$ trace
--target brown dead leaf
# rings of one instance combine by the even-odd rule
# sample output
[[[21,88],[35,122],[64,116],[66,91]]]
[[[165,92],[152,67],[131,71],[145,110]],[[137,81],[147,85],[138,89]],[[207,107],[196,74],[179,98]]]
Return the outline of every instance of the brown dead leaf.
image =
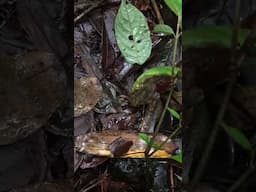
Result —
[[[110,157],[113,156],[109,148],[109,145],[114,142],[117,138],[122,138],[129,141],[132,141],[133,145],[130,148],[128,152],[121,156],[121,157],[126,158],[143,158],[144,156],[144,152],[146,148],[147,144],[143,140],[138,137],[138,133],[137,132],[129,131],[104,131],[100,132],[94,132],[76,137],[75,142],[75,146],[76,150],[80,152],[84,152],[95,155],[102,156],[106,156]],[[173,142],[169,140],[165,145],[152,156],[154,158],[168,158],[177,148],[173,143]],[[167,140],[167,136],[159,134],[156,138],[156,142],[157,144],[161,144],[166,138]]]

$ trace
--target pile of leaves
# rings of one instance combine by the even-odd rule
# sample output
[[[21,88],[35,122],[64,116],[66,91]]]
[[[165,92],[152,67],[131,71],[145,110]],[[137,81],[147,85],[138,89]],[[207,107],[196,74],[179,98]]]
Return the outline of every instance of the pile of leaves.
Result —
[[[130,164],[128,159],[122,162],[136,170],[136,164],[144,164],[141,171],[147,179],[151,178],[150,183],[154,182],[155,177],[151,177],[152,172],[147,173],[146,169],[153,169],[147,160],[151,157],[158,158],[163,158],[168,165],[167,171],[172,173],[170,179],[166,178],[168,185],[158,185],[159,190],[170,191],[171,188],[177,188],[181,182],[179,175],[182,161],[180,132],[181,124],[181,67],[180,63],[181,55],[181,1],[129,1],[123,0],[118,2],[106,1],[100,1],[88,3],[86,8],[83,1],[75,3],[75,26],[74,30],[75,38],[75,64],[74,68],[75,78],[75,148],[76,152],[75,161],[76,187],[77,191],[96,191],[101,189],[105,191],[127,191],[131,190],[140,191],[141,187],[148,192],[155,187],[151,185],[145,188],[134,183],[129,176],[125,179],[114,177],[112,169],[107,167],[115,167],[118,163],[111,160],[111,157],[122,158],[142,158]],[[126,170],[122,167],[119,174],[123,174]],[[116,183],[120,185],[121,189],[115,189]],[[152,160],[159,166],[157,159]],[[92,180],[89,178],[95,178],[95,173],[98,178]],[[169,174],[165,172],[160,174]],[[141,177],[135,175],[133,177]]]

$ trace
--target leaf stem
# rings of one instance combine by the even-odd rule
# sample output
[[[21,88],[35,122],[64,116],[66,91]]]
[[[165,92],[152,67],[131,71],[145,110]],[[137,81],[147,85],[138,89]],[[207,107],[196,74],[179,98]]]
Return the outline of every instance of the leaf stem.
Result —
[[[176,58],[177,52],[176,54],[178,42],[179,36],[179,30],[181,22],[181,16],[178,16],[178,20],[177,24],[175,37],[174,40],[174,44],[172,61],[172,66],[175,66],[176,62]]]

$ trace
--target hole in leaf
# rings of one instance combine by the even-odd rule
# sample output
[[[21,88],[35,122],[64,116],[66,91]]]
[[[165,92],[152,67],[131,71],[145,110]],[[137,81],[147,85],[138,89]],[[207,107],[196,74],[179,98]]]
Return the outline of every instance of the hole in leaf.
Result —
[[[132,45],[131,48],[134,48],[134,45]]]
[[[134,39],[133,35],[129,35],[128,38],[129,40],[133,41]]]
[[[135,42],[140,43],[141,43],[141,40],[138,40]]]

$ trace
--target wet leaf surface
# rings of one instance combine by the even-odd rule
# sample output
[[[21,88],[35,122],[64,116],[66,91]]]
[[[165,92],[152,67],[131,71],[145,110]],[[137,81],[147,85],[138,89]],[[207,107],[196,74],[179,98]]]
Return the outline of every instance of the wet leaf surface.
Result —
[[[148,144],[138,137],[138,135],[136,132],[128,131],[106,131],[102,132],[95,132],[84,135],[79,135],[81,136],[76,137],[75,144],[76,150],[80,152],[84,152],[95,155],[102,156],[112,156],[111,149],[110,151],[109,147],[116,139],[121,138],[128,141],[132,141],[132,145],[127,153],[126,153],[121,157],[128,158],[135,158],[144,157],[144,152],[147,145]],[[154,158],[167,158],[178,148],[170,141],[168,141],[165,145],[152,156]],[[159,144],[167,139],[167,137],[163,135],[158,135],[155,142]],[[123,146],[126,148],[126,145]]]
[[[140,2],[135,0],[130,2],[122,1],[121,8],[119,3],[103,7],[98,7],[88,15],[90,18],[83,17],[76,25],[75,52],[77,60],[75,68],[78,72],[77,79],[88,76],[95,77],[100,82],[102,89],[102,95],[95,106],[88,112],[84,115],[77,116],[76,119],[82,121],[76,121],[78,130],[75,139],[75,144],[77,185],[78,191],[88,190],[97,191],[104,190],[108,191],[133,190],[130,186],[131,181],[126,179],[124,181],[120,181],[113,178],[112,168],[110,169],[112,159],[124,159],[137,158],[143,162],[145,149],[148,144],[137,136],[140,131],[145,131],[151,138],[159,117],[163,109],[163,104],[166,100],[167,94],[172,87],[176,87],[175,77],[171,76],[172,72],[168,66],[172,57],[170,51],[173,45],[173,36],[160,36],[153,33],[149,35],[156,23],[156,18],[150,3],[146,2]],[[169,140],[168,142],[152,156],[153,161],[163,160],[170,157],[175,152],[178,147]],[[173,131],[171,115],[167,112],[166,119],[163,125],[163,130],[168,134],[159,133],[155,141],[158,146],[167,139],[167,135]],[[123,52],[122,48],[131,48],[128,46],[135,46],[141,49],[143,55],[134,56],[128,59],[129,55]],[[157,183],[161,183],[161,179],[158,174],[168,173],[169,169],[163,170],[159,167],[159,172],[154,176],[159,179],[155,181],[150,176],[149,180]],[[160,186],[169,192],[168,183],[164,186],[156,184],[154,190],[157,190]],[[126,12],[122,13],[122,11],[138,11],[130,17],[131,23]],[[133,91],[133,84],[139,76],[138,88]],[[117,29],[118,19],[122,20],[119,30],[123,30],[119,35]],[[141,34],[147,45],[143,44],[143,41],[136,42]],[[146,70],[157,67],[150,75]],[[90,117],[84,126],[84,116]],[[136,20],[142,21],[141,26],[137,26]],[[136,186],[136,190],[143,186],[140,181],[140,186]],[[130,65],[130,63],[144,64],[142,65]],[[139,174],[137,171],[134,177],[138,178]],[[125,44],[120,45],[119,39],[124,42],[120,42]],[[145,71],[146,75],[139,77]],[[172,99],[172,105],[177,102]],[[129,54],[136,53],[129,50]],[[161,71],[160,67],[167,69]],[[145,31],[140,34],[140,29]],[[133,25],[129,28],[125,25]],[[80,98],[84,102],[82,98],[88,98],[84,96]],[[130,164],[126,162],[123,166]],[[176,109],[177,104],[172,108]],[[176,167],[176,162],[172,164]],[[107,173],[107,177],[102,176]],[[168,13],[171,12],[167,7]],[[151,49],[154,43],[155,47]],[[137,61],[133,60],[138,57]],[[105,169],[106,165],[109,169]],[[177,166],[179,170],[181,166]],[[148,177],[147,174],[143,178]]]
[[[125,58],[129,63],[133,63],[142,64],[147,60],[151,53],[152,45],[149,28],[146,20],[142,13],[135,7],[131,4],[126,1],[127,0],[122,0],[122,2],[116,17],[115,24],[115,31],[117,42],[121,52]]]

